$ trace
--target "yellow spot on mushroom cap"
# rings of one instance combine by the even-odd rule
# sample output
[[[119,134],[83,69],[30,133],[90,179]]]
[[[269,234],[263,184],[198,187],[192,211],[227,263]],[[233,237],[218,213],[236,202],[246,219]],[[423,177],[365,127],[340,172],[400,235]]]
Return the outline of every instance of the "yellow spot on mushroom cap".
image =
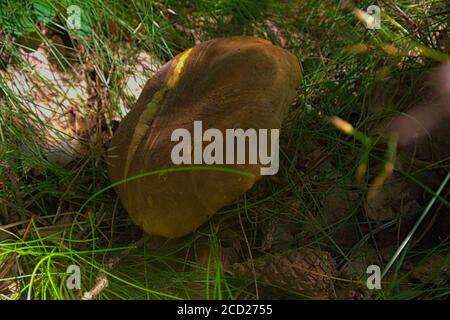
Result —
[[[154,94],[152,100],[148,103],[146,108],[140,117],[135,127],[132,138],[129,145],[126,157],[126,160],[124,168],[124,177],[128,177],[128,171],[132,160],[140,143],[141,143],[146,134],[147,134],[153,120],[159,110],[162,101],[167,90],[166,88],[162,88]]]
[[[177,83],[183,70],[186,61],[189,56],[192,48],[183,52],[180,56],[168,79],[166,86],[155,93],[152,99],[147,105],[145,110],[140,117],[135,129],[128,149],[124,173],[125,178],[128,174],[128,170],[138,146],[141,142],[150,127],[152,121],[159,109],[164,96],[168,89],[173,89]]]
[[[172,73],[171,73],[170,77],[167,82],[167,86],[169,89],[173,89],[178,81],[179,79],[185,64],[185,62],[189,56],[191,52],[192,48],[190,48],[182,53],[179,58]]]

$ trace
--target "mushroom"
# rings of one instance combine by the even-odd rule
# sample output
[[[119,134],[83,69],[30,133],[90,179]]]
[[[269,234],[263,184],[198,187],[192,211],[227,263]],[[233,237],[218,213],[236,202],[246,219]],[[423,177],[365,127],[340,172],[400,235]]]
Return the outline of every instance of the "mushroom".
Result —
[[[175,164],[171,156],[174,148],[177,144],[172,135],[176,129],[185,129],[193,136],[195,122],[201,121],[203,129],[214,128],[223,133],[228,129],[279,129],[289,107],[296,95],[296,87],[301,77],[301,69],[297,58],[286,50],[275,46],[269,41],[254,37],[238,36],[207,41],[183,52],[165,64],[145,86],[136,104],[121,122],[112,139],[108,153],[108,169],[111,180],[117,183],[115,189],[132,220],[149,234],[173,238],[187,235],[204,223],[216,212],[250,189],[261,176],[262,163],[216,164],[205,165],[212,170],[190,170],[186,164]],[[137,179],[124,179],[165,168],[174,168],[179,166],[188,168],[182,172],[174,170],[156,175],[144,175]],[[250,173],[243,175],[213,168],[225,168]],[[206,141],[195,142],[202,147]]]

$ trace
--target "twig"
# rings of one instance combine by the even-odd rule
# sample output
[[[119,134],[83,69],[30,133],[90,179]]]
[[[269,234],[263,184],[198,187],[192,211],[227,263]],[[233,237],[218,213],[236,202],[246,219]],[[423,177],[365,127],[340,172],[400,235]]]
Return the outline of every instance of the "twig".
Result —
[[[141,239],[131,244],[128,249],[113,257],[107,262],[101,272],[97,275],[95,284],[93,288],[89,291],[85,292],[81,300],[92,300],[98,296],[105,289],[109,286],[109,281],[107,275],[107,273],[113,270],[120,262],[124,258],[129,255],[132,250],[137,248],[144,244],[146,236],[144,235]]]

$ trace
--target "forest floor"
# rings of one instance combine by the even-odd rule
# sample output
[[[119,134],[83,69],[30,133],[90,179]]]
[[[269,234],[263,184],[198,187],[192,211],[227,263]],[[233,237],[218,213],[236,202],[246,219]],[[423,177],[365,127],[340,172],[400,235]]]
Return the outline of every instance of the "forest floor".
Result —
[[[449,190],[450,148],[449,144],[450,58],[450,8],[447,0],[399,1],[376,1],[381,11],[380,29],[368,29],[363,17],[370,1],[358,1],[359,10],[348,1],[255,1],[247,0],[145,1],[133,0],[101,1],[36,0],[30,1],[3,1],[0,5],[0,299],[197,299],[450,299],[450,239]],[[145,235],[131,221],[111,188],[97,193],[110,185],[106,169],[105,153],[114,130],[136,100],[145,82],[166,62],[185,49],[205,40],[235,35],[251,35],[265,38],[297,55],[304,71],[297,97],[282,128],[280,140],[280,171],[276,176],[264,179],[191,235],[171,241]],[[358,130],[356,135],[345,135],[328,121],[333,115],[346,120]],[[386,163],[395,165],[393,173],[372,196],[368,196],[376,179],[389,174]],[[369,289],[366,280],[380,269],[381,289]],[[399,133],[398,148],[392,147],[384,136],[394,128]],[[79,267],[80,288],[72,276]]]

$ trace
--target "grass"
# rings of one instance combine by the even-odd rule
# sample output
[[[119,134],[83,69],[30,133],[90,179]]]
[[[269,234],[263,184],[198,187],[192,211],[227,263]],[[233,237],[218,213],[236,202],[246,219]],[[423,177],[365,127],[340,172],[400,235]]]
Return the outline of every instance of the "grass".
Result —
[[[238,261],[312,247],[330,252],[339,270],[335,298],[350,298],[355,291],[364,299],[449,299],[448,272],[438,266],[449,259],[449,231],[439,233],[439,242],[428,238],[436,232],[430,223],[448,213],[448,188],[436,192],[449,170],[449,158],[395,167],[401,179],[419,188],[421,196],[417,201],[420,211],[428,214],[384,278],[382,290],[365,290],[365,268],[373,263],[385,268],[406,235],[421,218],[402,209],[400,196],[395,207],[399,214],[385,221],[373,221],[364,213],[369,182],[378,174],[386,148],[382,144],[370,145],[370,151],[362,143],[340,133],[326,119],[336,115],[348,121],[364,135],[376,139],[378,128],[389,119],[401,113],[418,99],[425,74],[440,62],[449,60],[449,13],[446,1],[377,1],[382,10],[382,29],[369,31],[351,12],[342,8],[338,1],[213,1],[207,0],[185,1],[56,1],[34,0],[30,1],[8,1],[0,3],[0,68],[5,75],[12,66],[19,68],[29,91],[42,92],[32,99],[10,87],[4,76],[0,81],[0,284],[9,284],[0,297],[7,299],[79,299],[96,285],[99,274],[107,273],[109,286],[98,295],[99,299],[195,299],[308,298],[307,294],[282,286],[232,274],[222,262],[224,249],[231,253],[234,244],[239,243]],[[126,95],[124,89],[128,66],[140,51],[150,52],[156,61],[166,61],[197,42],[213,38],[242,34],[261,36],[287,48],[300,59],[304,72],[297,98],[281,131],[280,171],[276,178],[264,180],[193,234],[177,240],[146,238],[144,246],[138,241],[143,234],[131,223],[110,187],[104,157],[109,139],[126,106],[131,106],[134,100]],[[32,66],[24,60],[22,51],[33,52],[41,42],[48,48],[52,63],[64,74],[69,74],[69,85],[76,86],[85,81],[89,98],[77,100],[75,124],[89,123],[85,132],[73,132],[42,120],[37,100],[67,93],[48,79],[40,79],[40,88],[32,87]],[[49,136],[59,139],[77,138],[86,148],[65,166],[48,156],[46,142]],[[82,7],[81,29],[76,31],[67,29],[67,9],[72,3]],[[68,265],[79,265],[82,276],[80,290],[69,290],[66,285]],[[361,158],[366,158],[369,172],[357,183],[354,176]],[[360,0],[357,5],[361,10],[373,3]],[[56,105],[57,112],[64,112],[63,105]],[[426,207],[435,198],[432,208]],[[120,255],[121,260],[110,265]]]

